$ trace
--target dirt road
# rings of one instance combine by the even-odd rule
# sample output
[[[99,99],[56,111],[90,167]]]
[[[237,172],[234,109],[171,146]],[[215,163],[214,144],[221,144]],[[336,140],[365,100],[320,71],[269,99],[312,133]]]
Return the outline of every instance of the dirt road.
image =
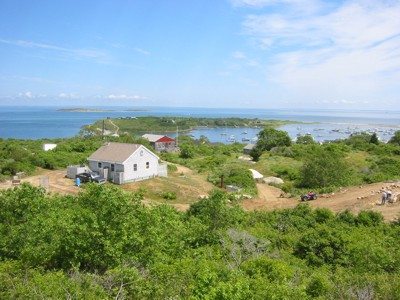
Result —
[[[362,210],[371,210],[381,212],[387,221],[394,220],[400,216],[400,202],[390,204],[380,205],[381,199],[380,189],[383,187],[388,188],[394,193],[400,193],[400,183],[377,183],[373,184],[343,189],[338,192],[326,195],[322,195],[316,200],[307,202],[313,207],[328,208],[335,212],[343,211],[347,209],[354,213],[358,213]],[[244,210],[255,210],[259,209],[270,210],[294,207],[300,203],[299,198],[280,198],[281,190],[277,188],[263,184],[257,184],[259,195],[256,199],[245,200],[243,204]]]
[[[182,211],[188,210],[190,203],[196,202],[199,197],[206,196],[213,187],[211,183],[207,182],[205,177],[184,166],[178,166],[178,171],[170,174],[168,178],[157,178],[140,182],[128,184],[121,187],[127,190],[136,190],[141,187],[147,188],[146,202],[155,204],[163,203],[167,203]],[[400,193],[400,182],[395,183],[378,183],[356,187],[347,188],[335,193],[327,195],[320,195],[318,199],[313,201],[307,202],[313,207],[322,207],[330,209],[335,212],[343,211],[347,209],[354,213],[357,213],[362,210],[370,210],[381,212],[386,220],[390,221],[400,217],[400,201],[392,204],[380,205],[381,200],[380,189],[383,187],[388,188],[394,193]],[[298,198],[284,198],[280,197],[282,191],[278,188],[261,183],[257,183],[258,197],[254,199],[243,200],[242,205],[245,210],[271,210],[296,207],[300,202]],[[28,177],[21,180],[23,182],[28,182],[35,186],[45,186],[49,192],[64,194],[77,194],[80,189],[74,185],[74,181],[65,177],[66,170],[40,170],[38,175]],[[178,198],[174,201],[164,201],[159,195],[164,191],[174,191]],[[12,187],[11,181],[0,183],[0,189],[4,189]]]
[[[65,177],[66,173],[66,170],[40,170],[38,175],[31,176],[21,179],[21,183],[26,181],[34,186],[42,186],[46,188],[50,192],[62,194],[76,194],[79,192],[79,188],[74,185],[74,181]],[[0,184],[0,189],[6,189],[12,187],[12,181],[7,181]]]

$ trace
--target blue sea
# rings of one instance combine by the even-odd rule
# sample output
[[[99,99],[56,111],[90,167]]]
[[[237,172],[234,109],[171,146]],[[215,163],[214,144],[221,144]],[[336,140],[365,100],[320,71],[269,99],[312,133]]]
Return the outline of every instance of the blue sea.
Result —
[[[147,116],[163,116],[172,117],[176,116],[195,117],[235,117],[286,120],[304,122],[300,124],[292,124],[283,126],[279,129],[286,130],[293,139],[298,135],[309,133],[317,140],[322,141],[344,138],[353,132],[362,131],[376,132],[382,140],[388,140],[396,130],[400,130],[400,111],[379,111],[331,110],[271,109],[205,108],[170,107],[89,107],[95,109],[112,110],[99,112],[75,112],[59,111],[60,107],[22,107],[0,106],[0,138],[32,139],[72,137],[78,133],[82,126],[92,123],[97,120],[107,118]],[[260,129],[254,128],[200,128],[188,133],[196,138],[204,135],[214,142],[228,142],[234,140],[241,142],[245,142],[254,138]]]

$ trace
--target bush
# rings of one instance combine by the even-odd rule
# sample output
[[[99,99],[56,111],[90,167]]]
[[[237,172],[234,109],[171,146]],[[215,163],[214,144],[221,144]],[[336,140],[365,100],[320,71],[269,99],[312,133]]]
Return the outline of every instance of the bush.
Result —
[[[295,247],[295,255],[306,260],[308,264],[315,266],[322,266],[323,264],[338,265],[346,265],[347,257],[347,241],[344,235],[344,232],[335,230],[324,225],[313,230],[309,230],[305,235],[300,238]]]
[[[251,171],[243,166],[234,164],[230,164],[225,166],[222,170],[215,171],[208,176],[208,180],[214,184],[219,186],[222,174],[224,177],[224,181],[225,185],[233,185],[243,189],[247,192],[253,194],[257,193],[255,180],[253,178]]]
[[[174,164],[168,164],[167,166],[168,172],[176,172],[178,169],[176,165]]]
[[[357,224],[363,225],[366,226],[378,226],[382,224],[384,219],[381,213],[372,211],[361,211],[358,215],[356,219]]]
[[[161,192],[161,197],[166,200],[174,200],[178,197],[177,196],[175,192],[163,192],[162,194]]]
[[[275,147],[282,146],[291,146],[291,140],[287,132],[274,129],[272,128],[268,127],[258,133],[258,140],[256,146],[251,150],[250,154],[256,162],[261,155],[263,151],[268,151]]]
[[[299,186],[305,188],[320,188],[332,186],[345,186],[351,184],[354,176],[353,171],[345,160],[340,152],[335,151],[331,151],[327,149],[320,149],[307,158],[302,169],[301,173]]]

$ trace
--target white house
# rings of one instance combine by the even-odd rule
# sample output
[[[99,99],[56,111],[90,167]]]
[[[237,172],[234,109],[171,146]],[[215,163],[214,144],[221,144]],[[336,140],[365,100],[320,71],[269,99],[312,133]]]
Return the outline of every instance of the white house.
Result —
[[[133,144],[110,142],[106,143],[97,150],[88,158],[89,168],[93,171],[97,172],[102,175],[107,179],[115,183],[120,184],[152,178],[158,176],[167,176],[167,168],[166,164],[159,164],[159,157],[142,145],[138,144]]]

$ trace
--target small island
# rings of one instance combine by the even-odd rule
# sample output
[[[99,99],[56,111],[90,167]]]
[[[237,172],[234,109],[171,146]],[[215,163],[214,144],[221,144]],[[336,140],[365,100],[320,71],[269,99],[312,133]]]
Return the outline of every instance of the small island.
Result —
[[[130,117],[108,118],[103,124],[103,120],[99,120],[90,125],[84,126],[84,130],[95,134],[100,132],[103,127],[108,132],[112,132],[116,133],[121,132],[125,132],[134,135],[141,135],[148,132],[156,132],[161,133],[176,132],[179,127],[179,132],[188,132],[197,128],[252,128],[262,128],[268,126],[276,128],[288,124],[296,124],[301,122],[297,122],[285,120],[267,120],[256,118],[228,118],[176,117],[155,117],[151,116],[137,117]]]
[[[59,112],[111,112],[114,110],[108,109],[90,108],[63,108],[56,110]]]

